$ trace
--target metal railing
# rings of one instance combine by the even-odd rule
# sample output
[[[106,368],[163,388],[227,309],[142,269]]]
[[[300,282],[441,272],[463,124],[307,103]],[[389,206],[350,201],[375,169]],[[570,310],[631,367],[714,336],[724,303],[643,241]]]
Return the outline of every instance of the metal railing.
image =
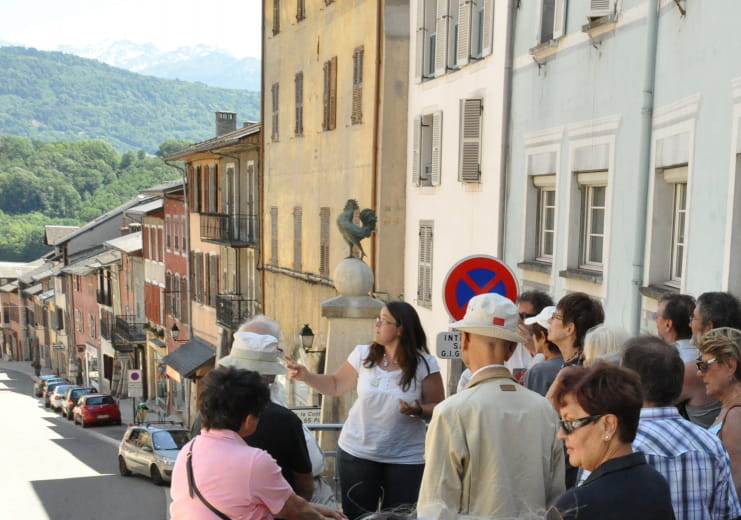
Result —
[[[230,329],[236,329],[243,323],[257,314],[258,304],[257,300],[245,298],[244,296],[232,294],[217,294],[216,299],[216,310],[217,322]]]
[[[206,240],[233,245],[255,245],[258,239],[257,226],[257,215],[209,213],[201,213],[200,221],[201,225],[201,239]]]

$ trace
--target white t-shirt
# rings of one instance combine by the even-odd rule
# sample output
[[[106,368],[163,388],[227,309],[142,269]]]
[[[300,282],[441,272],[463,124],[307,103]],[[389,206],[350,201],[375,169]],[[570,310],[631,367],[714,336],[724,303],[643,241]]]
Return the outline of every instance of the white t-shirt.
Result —
[[[410,464],[424,464],[425,423],[421,418],[408,416],[399,412],[399,399],[412,403],[416,400],[421,400],[422,382],[428,375],[440,371],[436,358],[426,353],[421,354],[425,361],[419,360],[415,379],[411,382],[407,391],[403,391],[400,385],[401,369],[390,371],[383,370],[376,364],[371,368],[363,367],[363,362],[368,355],[370,349],[370,345],[357,345],[346,360],[358,371],[357,391],[358,397],[351,409],[338,440],[339,447],[347,453],[356,457],[383,463]]]

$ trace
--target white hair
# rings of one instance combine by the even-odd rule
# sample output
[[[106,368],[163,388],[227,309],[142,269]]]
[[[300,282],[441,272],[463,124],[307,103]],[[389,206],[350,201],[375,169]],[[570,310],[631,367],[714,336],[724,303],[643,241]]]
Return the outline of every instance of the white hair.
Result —
[[[239,327],[238,331],[243,332],[253,332],[259,334],[274,336],[280,343],[282,341],[279,323],[262,314],[258,314],[245,322]]]
[[[584,341],[584,365],[588,366],[598,359],[614,363],[619,364],[625,342],[630,338],[629,334],[622,328],[601,324],[591,328],[586,334]]]

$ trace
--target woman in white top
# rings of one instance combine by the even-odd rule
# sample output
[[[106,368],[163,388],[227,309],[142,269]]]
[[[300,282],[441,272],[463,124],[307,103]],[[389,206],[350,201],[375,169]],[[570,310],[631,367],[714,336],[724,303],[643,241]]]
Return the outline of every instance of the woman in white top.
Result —
[[[334,374],[316,374],[287,358],[288,376],[303,382],[325,395],[338,396],[357,388],[358,397],[351,409],[338,440],[338,458],[343,511],[351,520],[369,512],[415,504],[424,467],[425,419],[431,417],[434,406],[445,397],[437,360],[427,350],[425,334],[416,311],[408,303],[395,301],[383,307],[376,322],[373,342],[369,345],[358,345]]]

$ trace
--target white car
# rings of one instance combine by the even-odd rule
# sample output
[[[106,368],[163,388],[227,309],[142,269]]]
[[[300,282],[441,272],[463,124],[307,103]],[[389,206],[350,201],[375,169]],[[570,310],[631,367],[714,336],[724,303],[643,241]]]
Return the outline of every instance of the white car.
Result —
[[[65,394],[68,389],[76,387],[78,385],[70,384],[63,384],[56,386],[49,396],[49,400],[50,408],[57,413],[61,412]]]
[[[162,422],[152,422],[129,427],[123,437],[119,446],[118,457],[119,471],[122,476],[128,476],[135,473],[150,477],[153,482],[158,485],[171,481],[172,472],[175,460],[180,450],[191,438],[191,432],[180,423]]]

